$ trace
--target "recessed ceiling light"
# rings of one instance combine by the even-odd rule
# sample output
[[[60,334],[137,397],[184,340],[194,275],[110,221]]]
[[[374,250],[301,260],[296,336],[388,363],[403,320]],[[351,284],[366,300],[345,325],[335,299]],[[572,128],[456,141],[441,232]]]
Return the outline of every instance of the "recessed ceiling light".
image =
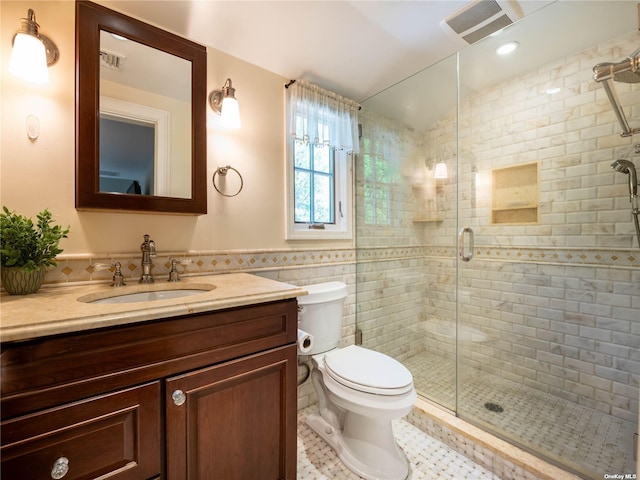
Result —
[[[126,41],[129,40],[125,37],[114,33],[111,33],[112,37],[118,40],[122,41]]]
[[[513,52],[514,51],[518,48],[519,44],[519,43],[515,41],[511,41],[504,44],[503,44],[496,49],[496,53],[499,55],[506,55]]]
[[[550,88],[546,90],[546,93],[550,95],[553,95],[558,93],[562,90],[561,89],[560,87],[553,87],[555,88]]]

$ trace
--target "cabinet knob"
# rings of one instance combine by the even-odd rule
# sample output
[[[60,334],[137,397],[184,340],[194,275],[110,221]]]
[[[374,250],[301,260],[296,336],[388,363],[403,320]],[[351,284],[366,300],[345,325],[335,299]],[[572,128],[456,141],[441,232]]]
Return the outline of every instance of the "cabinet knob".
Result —
[[[69,469],[69,460],[65,457],[59,457],[54,463],[51,472],[51,478],[55,480],[61,479],[68,473]]]
[[[172,394],[172,398],[176,406],[180,406],[184,404],[186,400],[186,396],[183,391],[179,390],[175,390]]]

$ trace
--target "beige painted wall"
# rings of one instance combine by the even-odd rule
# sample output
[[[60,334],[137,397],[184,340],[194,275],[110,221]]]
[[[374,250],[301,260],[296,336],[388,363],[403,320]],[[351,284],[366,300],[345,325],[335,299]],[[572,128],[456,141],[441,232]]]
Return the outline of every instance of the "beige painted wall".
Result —
[[[284,237],[284,84],[287,79],[208,47],[208,91],[221,87],[227,77],[232,78],[240,104],[243,127],[235,132],[218,128],[218,117],[207,107],[207,135],[208,214],[203,216],[186,216],[85,212],[76,211],[74,205],[75,146],[74,26],[75,4],[71,1],[4,1],[0,2],[1,22],[1,92],[0,201],[10,209],[31,216],[47,206],[60,224],[71,225],[71,236],[63,242],[64,254],[105,254],[137,251],[143,234],[151,234],[160,251],[192,251],[351,246],[353,242],[285,242]],[[43,86],[31,85],[7,73],[12,38],[19,26],[19,18],[26,16],[27,8],[33,8],[42,31],[56,43],[60,50],[60,61],[50,68],[51,84]],[[236,198],[224,198],[216,192],[211,183],[213,173],[219,165],[230,165],[239,170],[244,178],[244,189]],[[26,119],[32,113],[40,120],[40,136],[35,142],[28,139],[25,127]]]

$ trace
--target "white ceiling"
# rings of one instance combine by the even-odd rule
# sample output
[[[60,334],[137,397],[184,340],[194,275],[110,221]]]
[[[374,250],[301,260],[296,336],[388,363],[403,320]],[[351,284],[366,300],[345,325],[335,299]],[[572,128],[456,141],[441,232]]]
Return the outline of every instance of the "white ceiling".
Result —
[[[228,1],[206,0],[97,0],[103,5],[142,19],[291,79],[302,78],[360,102],[388,87],[459,50],[465,43],[452,37],[438,25],[441,21],[468,2],[464,0],[372,1]],[[547,5],[551,0],[529,0],[525,1],[499,0],[504,3],[515,3],[526,14]]]
[[[495,37],[489,37],[460,51],[459,68],[455,57],[450,57],[404,80],[364,102],[366,107],[380,112],[420,131],[428,128],[445,113],[455,108],[458,92],[463,99],[469,93],[532,71],[541,66],[550,64],[604,41],[638,30],[637,1],[557,1],[531,14]],[[603,58],[594,53],[592,63],[585,64],[583,72],[576,72],[586,78],[591,76],[593,66],[602,61],[616,62],[621,61],[632,52],[620,52],[620,58]],[[503,58],[495,54],[495,49],[506,41],[517,41],[520,45],[517,51]],[[561,87],[563,79],[559,77],[554,79],[550,78],[545,88]]]
[[[411,76],[461,50],[466,44],[443,30],[439,22],[469,2],[459,0],[305,1],[124,0],[97,0],[103,4],[239,58],[287,78],[302,78],[362,103],[382,91],[365,105],[379,107],[416,128],[421,128],[442,108],[449,93],[432,94],[425,108],[425,96],[434,84],[446,84],[455,91],[455,71],[446,62],[428,70],[431,77]],[[474,62],[469,62],[466,77],[461,79],[467,88],[473,88],[575,52],[602,40],[637,28],[636,0],[559,0],[498,0],[502,4],[508,4],[527,18],[508,29],[502,38],[491,38],[472,46]],[[497,42],[508,37],[521,41],[523,54],[511,64],[497,64],[493,52]]]
[[[176,56],[167,54],[154,48],[132,41],[125,41],[102,30],[100,36],[100,51],[120,58],[121,66],[116,69],[107,67],[101,62],[100,76],[101,80],[106,80],[142,90],[187,102],[191,102],[191,65],[189,61]]]

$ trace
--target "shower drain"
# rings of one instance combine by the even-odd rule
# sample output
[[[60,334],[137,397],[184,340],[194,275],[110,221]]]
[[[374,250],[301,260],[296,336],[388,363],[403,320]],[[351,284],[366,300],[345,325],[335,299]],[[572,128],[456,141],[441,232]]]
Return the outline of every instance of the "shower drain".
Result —
[[[490,402],[488,402],[484,404],[485,408],[493,412],[500,413],[504,412],[504,408],[500,405],[496,403]]]

